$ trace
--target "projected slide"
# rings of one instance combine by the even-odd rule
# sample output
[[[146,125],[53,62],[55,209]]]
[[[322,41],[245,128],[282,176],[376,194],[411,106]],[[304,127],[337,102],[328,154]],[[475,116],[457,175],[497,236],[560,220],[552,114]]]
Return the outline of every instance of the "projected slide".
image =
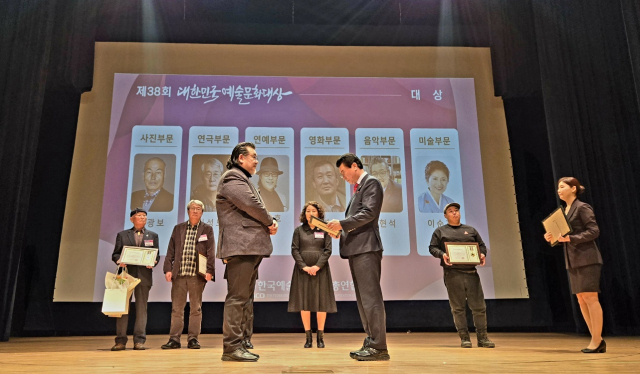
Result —
[[[131,227],[128,211],[139,206],[148,211],[148,228],[159,235],[162,262],[174,225],[187,219],[186,205],[191,198],[201,200],[205,205],[203,221],[213,225],[217,243],[219,229],[215,198],[221,175],[226,171],[226,162],[234,146],[241,141],[254,142],[259,159],[257,173],[251,179],[260,192],[266,207],[281,224],[278,233],[272,237],[274,255],[263,260],[256,288],[256,301],[287,301],[294,264],[290,249],[293,231],[299,225],[300,211],[305,202],[315,200],[325,208],[327,220],[344,218],[353,188],[342,179],[334,163],[340,155],[351,151],[361,157],[366,172],[380,180],[384,188],[384,200],[379,222],[384,251],[382,286],[387,300],[443,299],[439,262],[430,257],[428,246],[433,230],[444,223],[443,208],[449,202],[461,203],[462,222],[476,226],[491,249],[475,105],[461,105],[457,103],[475,103],[474,80],[464,78],[328,78],[116,74],[114,78],[108,150],[93,301],[101,301],[104,287],[104,274],[115,267],[110,259],[117,232]],[[339,241],[333,239],[332,274],[337,300],[355,300],[355,292],[347,262],[339,257]],[[203,301],[223,301],[226,293],[223,263],[216,261],[216,283],[208,283]],[[155,269],[150,301],[170,301],[170,283],[165,282],[160,263]],[[482,280],[487,298],[494,297],[492,271],[485,271]],[[438,292],[429,292],[429,286],[438,283]]]

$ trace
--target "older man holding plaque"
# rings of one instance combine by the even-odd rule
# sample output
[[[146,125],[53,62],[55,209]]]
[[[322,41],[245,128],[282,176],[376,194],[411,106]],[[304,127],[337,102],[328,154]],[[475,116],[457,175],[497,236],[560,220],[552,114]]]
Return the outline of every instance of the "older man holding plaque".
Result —
[[[486,247],[478,231],[471,226],[460,223],[460,207],[458,203],[453,202],[446,205],[444,209],[444,215],[448,223],[436,229],[432,236],[429,248],[430,252],[433,256],[441,259],[441,265],[444,270],[443,278],[447,289],[451,310],[456,328],[461,339],[461,348],[471,348],[472,344],[470,340],[466,315],[467,302],[472,312],[477,335],[478,347],[494,348],[495,344],[487,337],[486,305],[480,279],[476,269],[476,265],[485,266]]]
[[[123,249],[126,246],[149,248],[159,248],[159,242],[158,235],[153,231],[146,229],[147,213],[143,208],[135,208],[130,213],[130,217],[133,227],[127,230],[122,231],[117,234],[113,253],[112,254],[112,260],[118,264],[120,268],[126,269],[131,276],[141,279],[141,283],[134,289],[135,301],[135,321],[133,333],[134,343],[133,350],[145,350],[147,317],[147,303],[152,282],[152,266],[143,266],[128,264],[121,260]],[[120,351],[125,350],[127,342],[128,313],[117,319],[116,326],[117,336],[112,351]],[[156,256],[153,267],[159,259],[159,255],[156,251]]]

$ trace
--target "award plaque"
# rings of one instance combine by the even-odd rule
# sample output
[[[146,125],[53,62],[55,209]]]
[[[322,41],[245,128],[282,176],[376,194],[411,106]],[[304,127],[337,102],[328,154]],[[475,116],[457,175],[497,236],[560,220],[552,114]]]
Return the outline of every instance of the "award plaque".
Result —
[[[314,216],[311,216],[311,220],[309,223],[332,235],[334,236],[338,236],[340,235],[340,231],[334,230],[329,229],[326,222]]]
[[[199,273],[205,276],[206,276],[207,270],[207,256],[201,253],[199,253],[198,256],[198,269]]]
[[[119,260],[119,263],[130,265],[147,266],[154,266],[156,260],[158,249],[156,248],[135,247],[129,246],[124,246]]]
[[[478,265],[481,263],[479,247],[479,244],[474,242],[445,242],[446,252],[449,258],[449,262],[452,264],[461,264]]]
[[[558,239],[560,236],[564,236],[572,232],[572,228],[565,215],[562,205],[555,210],[546,218],[542,221],[545,231],[552,234],[552,240],[550,243],[552,247],[558,244]]]

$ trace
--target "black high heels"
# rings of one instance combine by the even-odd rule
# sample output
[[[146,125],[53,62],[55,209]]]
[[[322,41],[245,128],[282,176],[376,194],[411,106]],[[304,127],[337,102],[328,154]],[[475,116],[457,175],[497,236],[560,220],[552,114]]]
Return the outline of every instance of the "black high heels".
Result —
[[[605,353],[606,351],[606,342],[602,339],[598,347],[594,349],[585,348],[581,350],[584,353]]]

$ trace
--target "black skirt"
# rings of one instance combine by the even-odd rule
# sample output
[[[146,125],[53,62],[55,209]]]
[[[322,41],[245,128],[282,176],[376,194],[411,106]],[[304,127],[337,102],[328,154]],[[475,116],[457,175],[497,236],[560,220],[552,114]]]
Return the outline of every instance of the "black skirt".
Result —
[[[592,264],[572,269],[568,269],[572,293],[575,294],[587,292],[596,292],[600,293],[600,280],[602,264]]]

